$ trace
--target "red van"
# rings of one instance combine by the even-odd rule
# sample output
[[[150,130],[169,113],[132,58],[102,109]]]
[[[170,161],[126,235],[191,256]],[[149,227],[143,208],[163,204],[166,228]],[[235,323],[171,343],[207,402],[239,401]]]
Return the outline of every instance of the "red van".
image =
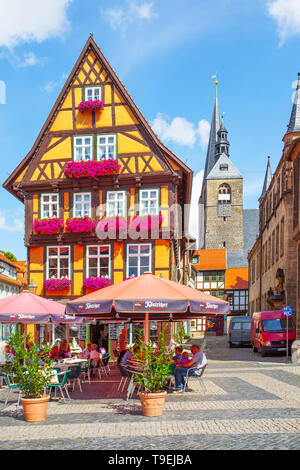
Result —
[[[286,316],[284,316],[282,310],[274,310],[272,311],[257,312],[252,315],[251,330],[251,341],[254,352],[259,351],[263,357],[269,352],[276,352],[284,351],[286,354],[286,322],[287,324]],[[291,352],[291,344],[296,338],[296,331],[294,319],[289,316],[288,323],[288,341],[289,355]]]

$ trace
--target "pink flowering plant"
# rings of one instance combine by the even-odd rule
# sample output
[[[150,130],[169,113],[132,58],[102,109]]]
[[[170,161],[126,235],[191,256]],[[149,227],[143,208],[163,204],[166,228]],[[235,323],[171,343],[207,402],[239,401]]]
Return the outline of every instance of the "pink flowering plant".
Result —
[[[89,277],[84,280],[83,285],[86,288],[97,290],[101,289],[110,285],[112,285],[112,281],[108,278],[104,277]]]
[[[134,278],[137,276],[133,275],[132,276],[124,278],[123,281],[129,280]]]
[[[110,217],[102,217],[99,221],[97,225],[97,231],[103,231],[107,232],[113,230],[123,230],[128,228],[129,223],[129,219],[125,217],[119,216],[114,216]]]
[[[65,278],[58,279],[56,278],[52,278],[44,281],[43,284],[44,289],[51,291],[62,290],[69,289],[71,286],[71,282],[69,279]]]
[[[72,177],[77,178],[86,177],[91,178],[97,180],[102,176],[118,173],[121,167],[120,163],[116,160],[111,158],[110,159],[98,161],[89,160],[87,161],[75,161],[67,162],[65,166],[64,172],[66,176],[72,178]]]
[[[164,215],[161,214],[157,215],[151,215],[139,216],[135,216],[130,223],[129,228],[134,229],[141,231],[147,231],[158,227],[162,224],[163,220],[163,216]]]
[[[80,103],[78,108],[80,112],[90,111],[94,111],[103,110],[104,108],[103,102],[99,100],[89,100],[87,101],[83,101]]]
[[[88,232],[92,232],[95,228],[97,226],[97,222],[92,219],[93,218],[86,216],[81,217],[69,218],[66,220],[65,227],[65,232],[70,233]]]
[[[62,218],[56,218],[51,218],[37,219],[39,218],[34,219],[33,224],[33,230],[39,233],[50,234],[58,233],[64,226],[64,224]]]

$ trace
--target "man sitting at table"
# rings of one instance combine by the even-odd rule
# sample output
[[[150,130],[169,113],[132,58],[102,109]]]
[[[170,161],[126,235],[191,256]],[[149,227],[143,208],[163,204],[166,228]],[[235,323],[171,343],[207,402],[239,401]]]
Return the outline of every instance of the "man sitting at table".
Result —
[[[175,381],[175,388],[174,392],[182,392],[184,389],[184,383],[185,377],[189,369],[193,369],[189,371],[189,376],[196,376],[200,374],[202,368],[206,363],[206,358],[204,354],[197,345],[192,345],[190,349],[193,355],[189,361],[184,364],[177,364],[174,371]]]

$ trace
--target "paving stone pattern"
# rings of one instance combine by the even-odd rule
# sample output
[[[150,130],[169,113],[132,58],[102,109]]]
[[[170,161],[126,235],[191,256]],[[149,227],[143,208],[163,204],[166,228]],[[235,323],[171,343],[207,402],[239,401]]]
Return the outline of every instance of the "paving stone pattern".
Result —
[[[8,407],[0,413],[0,450],[21,449],[69,449],[146,450],[249,449],[300,449],[300,366],[286,363],[280,358],[269,358],[265,362],[257,355],[254,361],[252,350],[248,349],[250,358],[247,362],[246,349],[242,350],[242,361],[237,361],[237,351],[235,347],[231,361],[229,347],[224,361],[224,342],[216,341],[213,349],[214,338],[210,338],[207,350],[208,364],[203,377],[206,388],[204,395],[198,379],[193,378],[189,384],[191,391],[181,394],[168,394],[163,416],[155,418],[147,418],[142,415],[139,399],[135,396],[127,402],[117,389],[120,377],[115,367],[110,377],[94,380],[92,384],[84,383],[82,394],[78,391],[71,393],[72,400],[64,402],[60,399],[50,399],[46,421],[41,423],[28,423],[24,421],[22,406],[17,409],[14,396]],[[3,406],[7,391],[5,387],[0,390],[0,410]],[[214,350],[213,360],[208,352]],[[217,356],[219,343],[220,358]]]

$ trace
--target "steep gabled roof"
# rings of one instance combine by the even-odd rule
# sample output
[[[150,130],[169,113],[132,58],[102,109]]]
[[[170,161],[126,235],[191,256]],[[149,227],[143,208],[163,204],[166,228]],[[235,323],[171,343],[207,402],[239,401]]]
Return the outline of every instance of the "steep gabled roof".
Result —
[[[174,169],[174,165],[180,167],[186,178],[186,186],[185,201],[189,203],[191,194],[192,179],[193,171],[186,165],[158,139],[155,133],[134,102],[130,95],[101,51],[94,39],[92,35],[90,35],[65,84],[39,134],[31,150],[3,184],[3,187],[23,201],[23,197],[18,193],[18,189],[13,187],[14,183],[18,183],[18,186],[21,186],[22,179],[28,167],[41,145],[47,133],[51,126],[57,112],[59,106],[65,98],[69,89],[73,82],[76,74],[80,65],[91,49],[100,60],[110,76],[117,89],[124,97],[130,107],[132,112],[144,127],[145,131],[150,139],[156,144],[160,152],[160,156],[168,167],[171,174],[178,175]],[[169,161],[174,162],[173,165]]]
[[[291,113],[290,120],[288,125],[286,134],[300,132],[300,73],[298,73],[298,79],[297,86],[295,94]]]
[[[225,153],[224,153],[220,155],[220,156],[213,167],[210,172],[207,176],[206,179],[241,179],[243,178],[241,174],[237,169],[232,162]]]

